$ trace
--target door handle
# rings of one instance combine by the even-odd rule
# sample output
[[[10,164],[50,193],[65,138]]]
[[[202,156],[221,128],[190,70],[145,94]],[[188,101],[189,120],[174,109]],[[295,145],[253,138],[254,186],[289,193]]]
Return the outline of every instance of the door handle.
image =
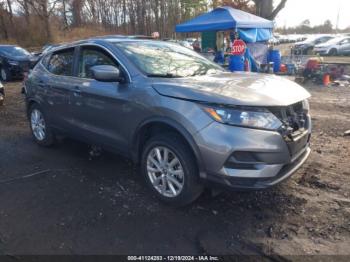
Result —
[[[79,87],[77,86],[75,86],[73,91],[73,95],[77,97],[77,96],[81,96],[81,91]]]

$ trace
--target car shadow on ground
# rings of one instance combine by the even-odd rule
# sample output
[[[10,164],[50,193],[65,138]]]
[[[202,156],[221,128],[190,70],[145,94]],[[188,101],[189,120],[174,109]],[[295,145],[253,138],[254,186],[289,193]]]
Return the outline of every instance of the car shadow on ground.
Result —
[[[17,167],[5,170],[1,175],[6,178],[19,177],[30,174],[39,174],[30,177],[0,184],[1,212],[3,218],[0,223],[0,231],[6,252],[58,254],[158,254],[207,254],[261,254],[271,251],[268,246],[256,243],[254,239],[269,237],[289,238],[293,231],[276,227],[289,211],[298,212],[298,205],[302,207],[302,201],[281,187],[277,187],[269,190],[244,192],[227,191],[213,198],[208,190],[194,203],[184,208],[174,208],[159,202],[146,187],[138,167],[123,157],[106,152],[96,158],[90,158],[88,145],[66,139],[51,148],[42,148],[34,144],[28,132],[21,137],[21,148],[12,147],[8,163],[16,162]]]

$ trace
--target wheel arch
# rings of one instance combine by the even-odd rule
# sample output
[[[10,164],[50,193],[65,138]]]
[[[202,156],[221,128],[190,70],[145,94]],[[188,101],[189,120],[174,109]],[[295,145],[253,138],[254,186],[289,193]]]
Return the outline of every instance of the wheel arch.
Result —
[[[335,55],[339,53],[339,50],[335,47],[334,47],[330,48],[330,50],[328,51],[328,55],[330,55],[335,54]]]
[[[41,105],[40,101],[36,100],[38,99],[31,98],[27,98],[26,101],[26,109],[27,117],[29,117],[29,111],[32,105],[37,104],[40,106]]]
[[[140,163],[142,151],[143,148],[148,139],[153,135],[158,132],[168,132],[166,131],[174,132],[181,136],[191,150],[196,160],[197,166],[201,176],[205,174],[205,170],[204,165],[199,149],[194,140],[191,134],[179,123],[171,119],[164,117],[158,117],[149,119],[140,124],[132,137],[131,146],[132,158],[135,163]]]

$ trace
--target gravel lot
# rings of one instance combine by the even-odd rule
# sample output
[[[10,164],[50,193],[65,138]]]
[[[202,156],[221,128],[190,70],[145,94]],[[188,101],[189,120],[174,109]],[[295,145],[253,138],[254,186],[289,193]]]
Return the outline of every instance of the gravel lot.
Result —
[[[41,148],[33,143],[25,116],[23,98],[20,92],[21,82],[5,84],[7,94],[5,105],[0,110],[0,254],[178,254],[259,254],[270,255],[339,254],[350,255],[350,137],[343,136],[344,131],[350,129],[350,88],[325,88],[313,86],[308,87],[312,94],[311,104],[314,128],[312,143],[313,151],[311,157],[301,170],[286,182],[270,190],[257,192],[226,192],[213,198],[207,193],[191,206],[179,209],[171,208],[159,203],[146,189],[139,174],[138,168],[126,159],[107,153],[96,159],[89,159],[88,146],[67,139],[52,148]]]

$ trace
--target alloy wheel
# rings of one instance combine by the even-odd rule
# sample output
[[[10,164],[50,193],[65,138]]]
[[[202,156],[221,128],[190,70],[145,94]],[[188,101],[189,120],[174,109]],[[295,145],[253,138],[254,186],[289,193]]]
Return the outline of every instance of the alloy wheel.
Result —
[[[31,112],[31,125],[32,131],[34,135],[37,140],[42,141],[45,139],[46,135],[46,126],[45,121],[43,115],[39,110],[35,109]]]
[[[173,151],[166,147],[162,146],[157,146],[152,149],[148,154],[147,159],[147,173],[151,183],[156,190],[163,196],[172,198],[178,196],[181,192],[183,188],[184,184],[184,171],[181,163],[179,159]]]

